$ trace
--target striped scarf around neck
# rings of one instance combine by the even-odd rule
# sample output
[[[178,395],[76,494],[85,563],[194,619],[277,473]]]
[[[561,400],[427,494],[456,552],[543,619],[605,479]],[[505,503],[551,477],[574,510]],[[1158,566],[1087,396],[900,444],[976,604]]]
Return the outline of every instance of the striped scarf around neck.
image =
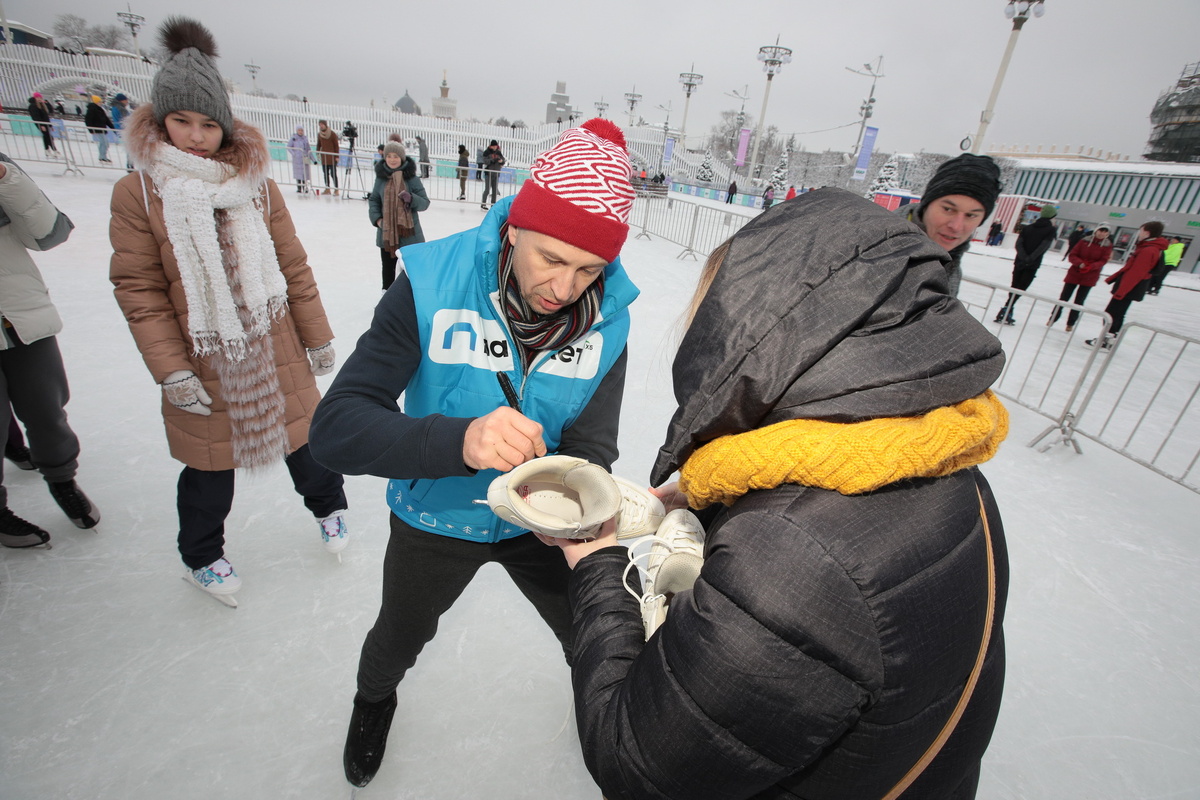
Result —
[[[558,349],[577,339],[590,328],[598,316],[604,290],[604,272],[583,292],[577,301],[558,313],[551,315],[540,315],[524,301],[513,267],[513,247],[508,237],[509,226],[506,222],[500,229],[499,285],[502,291],[504,311],[516,340],[522,349],[523,361],[528,364],[533,353]]]

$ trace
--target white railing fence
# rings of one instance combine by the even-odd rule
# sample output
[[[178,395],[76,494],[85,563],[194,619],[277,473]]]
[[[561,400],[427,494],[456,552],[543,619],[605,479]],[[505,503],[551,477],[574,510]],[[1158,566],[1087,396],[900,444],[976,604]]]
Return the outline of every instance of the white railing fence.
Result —
[[[1127,323],[1111,350],[1085,344],[1088,339],[1102,340],[1112,319],[1101,311],[980,280],[964,278],[958,297],[982,323],[991,327],[1003,343],[1008,363],[993,388],[1004,397],[1046,417],[1052,423],[1027,445],[1044,451],[1057,444],[1082,452],[1078,436],[1109,448],[1191,490],[1200,493],[1200,477],[1195,468],[1200,459],[1200,341],[1139,323]],[[1010,293],[1019,296],[1015,306],[1016,325],[997,323],[994,315],[1006,304]],[[1073,331],[1063,331],[1068,311],[1081,312]],[[1053,328],[1047,324],[1055,308],[1062,308],[1062,317]]]

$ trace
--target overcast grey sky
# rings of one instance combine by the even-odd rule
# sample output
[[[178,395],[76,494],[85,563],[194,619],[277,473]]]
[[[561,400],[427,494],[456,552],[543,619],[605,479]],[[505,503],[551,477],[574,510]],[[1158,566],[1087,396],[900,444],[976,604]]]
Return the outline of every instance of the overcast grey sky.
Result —
[[[766,81],[756,56],[759,47],[778,40],[795,54],[774,81],[765,118],[810,150],[852,148],[858,125],[826,133],[809,133],[855,122],[871,81],[845,70],[884,56],[874,118],[880,150],[954,152],[964,135],[975,132],[1011,31],[1002,0],[842,0],[832,3],[791,0],[572,3],[529,0],[397,3],[303,0],[209,0],[205,3],[170,0],[127,0],[148,22],[139,39],[146,45],[165,16],[185,12],[211,27],[220,48],[223,73],[249,88],[248,60],[262,66],[257,83],[267,91],[333,102],[393,102],[407,90],[427,113],[445,69],[461,117],[541,120],[556,81],[564,81],[572,104],[590,117],[600,98],[611,104],[607,115],[624,123],[623,94],[635,89],[645,97],[638,113],[658,125],[666,114],[655,106],[671,104],[673,127],[680,123],[685,99],[677,74],[694,69],[705,81],[692,97],[687,126],[690,135],[708,131],[722,111],[740,105],[725,93],[748,89],[747,113],[759,115]],[[1045,16],[1030,20],[1022,32],[986,139],[991,144],[1085,146],[1139,157],[1149,134],[1149,113],[1159,93],[1173,85],[1185,64],[1200,60],[1200,3],[1196,0],[1047,0]],[[74,13],[94,23],[112,24],[126,3],[103,0],[5,0],[8,18],[50,31],[57,14]]]

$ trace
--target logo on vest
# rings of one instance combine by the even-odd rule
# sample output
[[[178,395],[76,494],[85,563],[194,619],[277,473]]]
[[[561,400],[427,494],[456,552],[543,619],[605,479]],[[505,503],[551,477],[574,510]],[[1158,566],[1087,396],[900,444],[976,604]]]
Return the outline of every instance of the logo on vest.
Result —
[[[510,346],[503,327],[499,322],[482,317],[479,313],[468,309],[441,309],[434,313],[428,349],[428,356],[432,362],[442,364],[464,364],[491,371],[512,370],[515,366]]]
[[[451,365],[462,364],[495,372],[515,369],[511,345],[501,324],[469,309],[440,309],[433,316],[427,356],[435,363]],[[598,331],[591,331],[586,337],[537,360],[535,370],[540,373],[573,379],[592,380],[600,369],[604,337]]]

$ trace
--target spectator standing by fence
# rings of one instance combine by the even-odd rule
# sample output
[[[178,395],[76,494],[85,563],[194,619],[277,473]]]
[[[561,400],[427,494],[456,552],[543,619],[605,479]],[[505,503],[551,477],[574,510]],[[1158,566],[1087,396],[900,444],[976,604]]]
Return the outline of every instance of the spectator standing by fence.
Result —
[[[732,204],[738,191],[736,181],[732,181],[727,189],[727,195],[726,204]]]
[[[1054,225],[1051,221],[1057,214],[1057,209],[1047,204],[1040,211],[1039,219],[1022,229],[1016,243],[1016,254],[1011,284],[1013,289],[1024,290],[1031,285],[1041,264],[1043,256],[1055,240],[1057,233]],[[1006,301],[994,319],[994,323],[1015,324],[1013,311],[1019,295],[1010,292]]]
[[[113,123],[101,104],[100,96],[92,95],[86,109],[85,116],[85,125],[96,143],[99,151],[99,161],[105,163],[112,163],[108,156],[108,132],[115,129]]]
[[[430,162],[428,145],[424,139],[419,135],[415,137],[418,146],[419,162],[421,178],[428,179],[430,175]]]
[[[339,190],[337,170],[340,140],[336,133],[330,128],[326,120],[319,120],[318,124],[319,128],[316,148],[320,161],[322,169],[324,187],[324,194],[330,194],[330,182],[332,181],[333,195],[339,195]]]
[[[500,170],[506,163],[497,140],[492,139],[484,153],[482,169],[484,184],[484,188],[481,206],[485,211],[489,206],[488,197],[491,194],[491,203],[495,204],[499,199],[498,188],[498,179]]]
[[[118,93],[114,97],[110,107],[110,113],[114,128],[118,137],[121,138],[125,122],[131,112],[128,97],[122,93]],[[126,160],[126,168],[131,171],[133,167],[127,153]]]
[[[1185,246],[1179,236],[1171,236],[1167,247],[1158,266],[1152,271],[1151,282],[1147,291],[1148,295],[1158,295],[1167,274],[1177,268],[1183,256]]]
[[[58,152],[51,133],[52,127],[49,106],[40,92],[34,92],[29,101],[29,111],[31,118],[41,134],[46,156],[52,158],[58,157]]]
[[[458,153],[457,176],[460,188],[460,194],[458,200],[465,200],[465,192],[469,169],[469,153],[464,144],[458,144]]]
[[[1169,243],[1162,237],[1163,223],[1155,220],[1146,223],[1139,229],[1134,250],[1124,267],[1107,278],[1106,282],[1113,285],[1113,296],[1104,310],[1112,317],[1112,326],[1100,342],[1100,346],[1106,349],[1111,348],[1121,329],[1127,312],[1133,302],[1140,302],[1144,297],[1151,280],[1151,274]],[[1095,346],[1097,339],[1087,340],[1086,344]]]
[[[299,126],[289,141],[287,146],[293,166],[293,175],[297,185],[297,193],[308,193],[311,183],[311,164],[315,162],[315,157],[312,152],[311,146],[303,128]]]
[[[1100,224],[1090,236],[1085,236],[1074,245],[1067,256],[1071,266],[1064,280],[1064,286],[1060,296],[1060,301],[1070,301],[1074,293],[1074,303],[1083,306],[1090,290],[1097,283],[1104,265],[1108,263],[1112,253],[1112,242],[1109,236],[1110,232],[1108,224]],[[1081,313],[1077,310],[1070,310],[1065,331],[1072,331]],[[1062,312],[1062,306],[1055,306],[1047,325],[1052,326],[1058,321]]]
[[[764,212],[770,208],[774,201],[775,191],[773,186],[768,185],[762,196],[763,202],[763,210]]]

